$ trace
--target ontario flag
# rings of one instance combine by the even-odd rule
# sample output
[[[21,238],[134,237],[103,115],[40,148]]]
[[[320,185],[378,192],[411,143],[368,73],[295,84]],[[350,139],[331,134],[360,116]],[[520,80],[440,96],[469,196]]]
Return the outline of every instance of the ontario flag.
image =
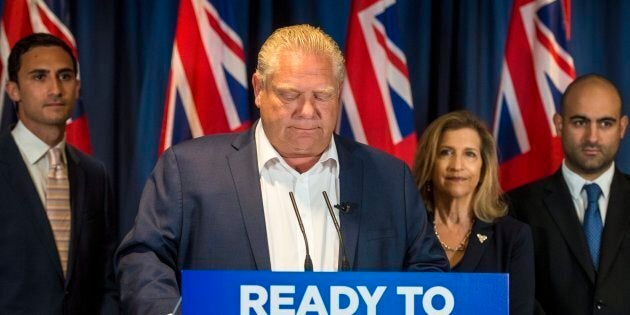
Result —
[[[61,39],[71,47],[74,55],[78,61],[77,47],[75,38],[59,17],[68,17],[68,4],[63,0],[6,0],[0,22],[0,116],[2,116],[2,130],[8,129],[10,124],[14,123],[17,119],[14,107],[5,95],[5,87],[8,77],[7,63],[10,50],[17,41],[32,33],[49,33]],[[80,98],[75,107],[73,115],[68,119],[66,127],[66,141],[86,153],[91,154],[92,150],[89,134],[88,124]]]
[[[501,187],[506,191],[551,174],[558,169],[563,157],[560,140],[553,125],[553,116],[559,109],[562,93],[576,76],[573,60],[569,52],[570,28],[570,0],[557,1],[549,0],[514,0],[502,70],[494,123],[494,134],[499,150]]]
[[[209,134],[245,130],[250,124],[247,100],[247,83],[244,48],[241,38],[234,29],[235,17],[231,7],[232,1],[181,0],[179,7],[178,17],[167,90],[159,149],[160,154],[171,146],[184,140]]]
[[[405,161],[408,165],[412,165],[416,143],[414,111],[405,54],[401,48],[401,43],[396,2],[392,0],[354,0],[352,6],[346,43],[346,61],[347,77],[344,83],[342,95],[343,104],[337,131],[341,134],[385,151]]]

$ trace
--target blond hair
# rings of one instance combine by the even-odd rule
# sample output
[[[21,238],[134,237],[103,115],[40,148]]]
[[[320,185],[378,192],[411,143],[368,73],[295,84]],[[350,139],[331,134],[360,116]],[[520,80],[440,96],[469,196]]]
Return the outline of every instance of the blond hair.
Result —
[[[502,191],[499,184],[498,175],[498,161],[494,139],[483,122],[478,118],[466,111],[455,111],[439,117],[428,126],[421,139],[416,152],[413,168],[416,184],[430,212],[434,212],[435,202],[431,184],[432,175],[434,170],[436,157],[442,136],[447,131],[469,128],[477,132],[481,141],[482,168],[478,185],[472,201],[472,209],[475,217],[485,222],[492,222],[496,219],[505,215],[507,207],[501,196]]]
[[[280,28],[274,31],[268,39],[263,44],[259,52],[258,57],[256,71],[256,76],[260,79],[263,86],[265,86],[268,76],[274,72],[278,62],[278,57],[281,52],[286,51],[291,51],[320,54],[331,58],[334,74],[338,84],[343,81],[345,74],[344,58],[336,42],[328,35],[318,28],[305,24]]]

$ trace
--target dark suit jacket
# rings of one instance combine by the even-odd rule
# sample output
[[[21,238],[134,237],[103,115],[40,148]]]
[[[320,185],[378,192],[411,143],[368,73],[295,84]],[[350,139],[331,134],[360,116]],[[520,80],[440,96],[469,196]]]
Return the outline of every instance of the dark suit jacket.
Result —
[[[116,254],[117,276],[120,283],[122,306],[132,314],[157,314],[171,312],[180,294],[180,269],[212,269],[271,270],[253,129],[245,133],[203,137],[176,146],[164,153],[145,186],[135,225],[123,241]],[[341,229],[349,262],[352,270],[409,270],[442,271],[448,269],[448,262],[427,221],[426,214],[407,166],[401,161],[374,149],[336,137],[336,141],[340,164],[340,200],[352,203],[352,209],[347,213],[340,213]]]
[[[463,258],[451,271],[457,272],[496,273],[509,273],[510,305],[510,314],[532,314],[534,309],[534,252],[531,231],[527,225],[510,217],[503,217],[498,219],[493,223],[487,223],[476,219],[471,232],[470,239]]]
[[[579,221],[567,186],[559,169],[555,174],[543,179],[510,192],[511,208],[514,215],[531,226],[534,240],[536,277],[536,298],[541,310],[549,314],[628,314],[630,310],[630,177],[616,170],[613,178],[600,251],[600,271],[596,272],[592,263],[583,231]]]
[[[19,151],[10,133],[5,133],[0,138],[0,258],[0,314],[98,314],[102,306],[106,314],[117,313],[117,292],[113,278],[112,258],[115,247],[116,228],[114,213],[110,208],[108,179],[103,164],[83,154],[68,144],[66,151],[68,172],[70,184],[72,219],[68,269],[65,281],[51,228],[43,205]]]

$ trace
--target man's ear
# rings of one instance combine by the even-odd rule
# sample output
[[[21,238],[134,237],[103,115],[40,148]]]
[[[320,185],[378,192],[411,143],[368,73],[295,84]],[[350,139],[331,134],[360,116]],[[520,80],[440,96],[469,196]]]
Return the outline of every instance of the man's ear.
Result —
[[[344,80],[343,80],[339,83],[338,90],[338,101],[341,105],[342,100],[343,88]]]
[[[80,95],[81,80],[77,80],[77,83],[75,93],[75,97],[78,99]]]
[[[621,130],[620,133],[620,137],[622,140],[624,136],[626,131],[627,125],[628,127],[629,120],[627,115],[623,115],[620,121]]]
[[[561,114],[555,113],[553,117],[553,120],[555,127],[557,135],[560,136],[562,135],[563,121]]]
[[[21,101],[19,86],[18,86],[17,82],[11,81],[7,81],[5,88],[6,88],[6,92],[9,97],[12,101],[17,103]]]
[[[254,73],[252,77],[252,84],[254,92],[254,96],[255,104],[259,109],[260,107],[260,93],[262,92],[263,88],[263,84],[261,79],[258,75],[257,73]]]

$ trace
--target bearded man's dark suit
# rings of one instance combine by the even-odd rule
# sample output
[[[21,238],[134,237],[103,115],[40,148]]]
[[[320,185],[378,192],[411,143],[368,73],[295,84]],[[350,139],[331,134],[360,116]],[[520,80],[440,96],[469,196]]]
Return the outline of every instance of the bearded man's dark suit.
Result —
[[[536,294],[538,310],[551,314],[628,314],[630,310],[630,177],[616,169],[611,184],[609,201],[601,241],[599,271],[594,270],[584,232],[577,216],[573,201],[560,169],[555,174],[543,179],[509,192],[510,208],[513,215],[531,226],[534,240],[536,280]]]

